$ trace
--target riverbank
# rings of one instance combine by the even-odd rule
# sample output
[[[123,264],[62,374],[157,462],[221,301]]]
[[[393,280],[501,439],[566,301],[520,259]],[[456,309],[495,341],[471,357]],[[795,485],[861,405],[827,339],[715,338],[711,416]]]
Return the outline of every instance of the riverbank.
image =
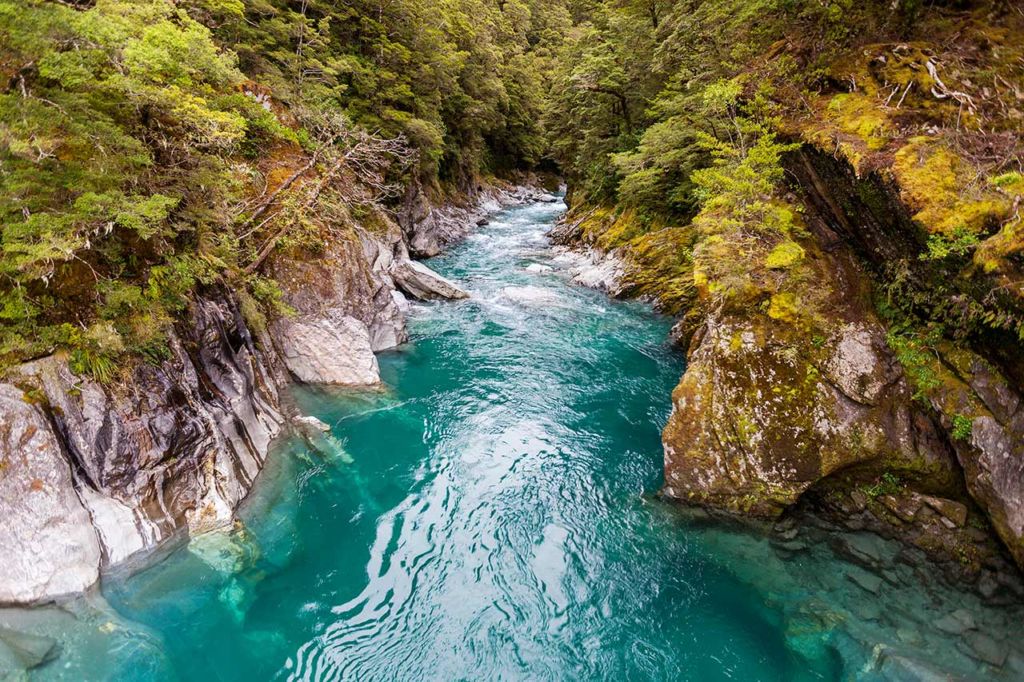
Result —
[[[505,674],[663,679],[669,677],[800,679],[950,675],[968,678],[1013,679],[1022,673],[1020,604],[993,605],[945,580],[899,543],[812,519],[759,530],[682,508],[658,498],[664,460],[659,435],[668,415],[668,396],[686,361],[666,340],[672,323],[641,303],[616,301],[572,283],[576,265],[551,248],[545,235],[562,207],[542,204],[505,211],[428,265],[472,295],[456,302],[413,303],[409,315],[409,344],[378,355],[382,387],[358,389],[298,387],[288,392],[298,409],[330,427],[315,450],[300,437],[281,441],[239,515],[240,524],[180,544],[142,573],[108,575],[92,604],[23,612],[38,620],[17,627],[60,640],[62,657],[33,671],[36,679],[95,678],[121,669],[154,680],[218,676],[225,679],[302,678],[305,674],[352,676],[368,679],[483,676]],[[0,611],[4,627],[17,623]]]
[[[378,385],[377,353],[405,342],[405,293],[414,298],[456,298],[465,294],[425,267],[411,261],[406,244],[413,238],[443,240],[436,231],[456,218],[480,218],[487,211],[548,195],[537,187],[494,186],[458,203],[430,209],[411,236],[379,211],[361,227],[334,235],[326,249],[313,254],[304,246],[279,249],[269,256],[267,271],[281,287],[278,313],[270,317],[253,310],[245,294],[218,283],[203,288],[174,325],[165,360],[126,357],[118,377],[105,383],[75,372],[68,356],[57,354],[8,369],[0,391],[2,418],[7,427],[0,448],[0,508],[7,520],[0,532],[0,545],[9,559],[0,568],[0,604],[41,603],[81,591],[98,581],[100,573],[156,548],[181,533],[199,534],[230,523],[265,462],[273,441],[291,428],[294,415],[282,395],[293,381],[343,386]],[[443,238],[448,244],[459,236],[447,231]]]

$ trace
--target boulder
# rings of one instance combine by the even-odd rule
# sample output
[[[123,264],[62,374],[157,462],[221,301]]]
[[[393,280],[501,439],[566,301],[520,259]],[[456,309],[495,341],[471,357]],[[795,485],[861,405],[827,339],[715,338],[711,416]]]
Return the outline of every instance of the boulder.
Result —
[[[452,281],[440,275],[421,263],[406,259],[395,261],[391,269],[391,274],[399,288],[413,298],[421,301],[443,299],[451,300],[468,298],[470,295]]]
[[[100,544],[88,512],[76,493],[71,468],[60,443],[42,410],[30,402],[21,389],[9,384],[0,384],[0,515],[3,519],[0,528],[0,603],[31,603],[83,590],[98,580],[101,555]]]
[[[305,383],[347,386],[371,386],[380,383],[378,364],[372,348],[369,333],[365,325],[355,318],[339,314],[331,317],[315,319],[283,319],[274,323],[273,330],[275,339],[288,370],[297,380]]]
[[[623,264],[617,257],[612,254],[601,256],[595,254],[572,270],[572,281],[577,284],[604,292],[614,292],[622,275],[623,269]]]
[[[399,228],[384,215],[378,215],[375,220],[382,226],[374,232],[354,228],[346,237],[330,241],[323,252],[313,253],[298,249],[277,253],[268,263],[270,273],[282,286],[284,302],[298,313],[299,318],[323,318],[341,315],[355,318],[366,326],[373,351],[389,349],[404,343],[408,337],[403,308],[394,297],[395,287],[390,271],[397,257],[405,258],[405,249]]]
[[[616,251],[605,253],[597,249],[579,250],[563,247],[558,247],[558,254],[555,259],[556,262],[566,265],[572,282],[587,287],[615,295],[626,267]]]
[[[887,345],[883,328],[869,317],[845,325],[813,345],[808,334],[756,312],[732,315],[711,315],[692,339],[687,369],[673,395],[673,409],[663,434],[666,472],[666,494],[679,499],[757,515],[776,516],[812,486],[835,474],[850,471],[867,478],[898,469],[934,490],[951,490],[958,475],[950,450],[930,419],[911,401],[912,392]]]

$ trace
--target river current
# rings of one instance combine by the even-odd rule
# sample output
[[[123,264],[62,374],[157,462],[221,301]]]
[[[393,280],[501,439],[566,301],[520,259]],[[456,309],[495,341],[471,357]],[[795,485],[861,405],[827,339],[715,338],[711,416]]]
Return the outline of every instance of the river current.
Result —
[[[694,515],[657,497],[663,460],[659,436],[686,359],[666,341],[671,322],[638,303],[618,302],[568,281],[573,256],[552,251],[544,235],[564,208],[561,202],[510,208],[429,265],[472,291],[470,300],[416,305],[410,313],[411,343],[380,358],[384,388],[359,392],[294,389],[298,407],[330,424],[329,447],[318,453],[297,440],[280,445],[232,530],[195,538],[136,575],[106,577],[102,591],[62,633],[62,657],[34,673],[39,679],[324,680],[711,680],[896,679],[915,666],[939,666],[971,678],[1020,676],[1021,613],[1018,607],[992,608],[897,561],[877,584],[833,550],[846,540],[804,530],[783,542]],[[963,641],[973,632],[987,635],[1010,656],[1000,669],[981,662]],[[882,558],[895,556],[899,548],[873,536],[862,536],[857,546]],[[975,627],[955,634],[934,624],[955,611],[969,614]]]

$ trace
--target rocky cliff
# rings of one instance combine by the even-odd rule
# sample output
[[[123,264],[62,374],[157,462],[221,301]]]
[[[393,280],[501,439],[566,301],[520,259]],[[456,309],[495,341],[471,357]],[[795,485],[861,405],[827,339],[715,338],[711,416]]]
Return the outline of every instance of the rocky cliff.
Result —
[[[170,537],[182,528],[197,533],[226,523],[260,471],[271,442],[282,431],[279,391],[283,384],[277,359],[259,346],[247,328],[230,293],[222,290],[196,300],[170,340],[171,358],[158,364],[138,363],[126,384],[105,386],[73,374],[64,358],[52,356],[14,368],[2,386],[4,435],[0,479],[6,521],[0,533],[0,542],[8,559],[0,570],[0,602],[9,603],[32,602],[84,589],[96,581],[101,568],[121,561]]]
[[[882,173],[858,175],[848,163],[807,146],[785,158],[791,180],[786,200],[800,219],[792,241],[765,247],[766,262],[741,274],[757,282],[736,299],[718,296],[725,254],[713,252],[720,240],[703,240],[692,225],[643,231],[628,210],[577,207],[551,235],[556,242],[587,250],[576,279],[622,296],[641,296],[680,318],[672,335],[688,353],[687,369],[672,397],[672,411],[665,429],[665,495],[691,504],[773,518],[807,503],[857,528],[869,527],[917,545],[937,559],[951,561],[953,572],[977,582],[991,599],[1013,580],[996,578],[1014,573],[993,533],[1020,565],[1024,560],[1021,550],[1022,424],[1016,341],[999,346],[1002,333],[981,333],[954,341],[934,339],[923,353],[886,303],[894,264],[905,264],[919,288],[951,276],[922,257],[928,237],[912,218],[895,183]]]
[[[179,535],[200,533],[231,523],[235,509],[250,490],[270,452],[272,441],[291,426],[283,393],[290,381],[364,387],[380,383],[375,352],[398,346],[407,340],[404,292],[415,299],[460,298],[468,294],[421,263],[410,262],[406,234],[384,214],[377,214],[364,225],[333,230],[318,251],[302,247],[275,249],[265,269],[281,286],[283,302],[271,320],[245,313],[236,294],[223,285],[209,286],[196,296],[169,336],[167,357],[158,361],[135,359],[118,380],[104,383],[73,373],[68,358],[55,354],[11,368],[0,385],[0,504],[5,521],[0,531],[0,547],[6,559],[0,567],[0,604],[37,603],[84,590],[96,582],[103,571]],[[540,190],[487,191],[485,210],[541,195]],[[446,245],[456,239],[451,229],[436,235],[434,222],[417,226],[419,238]],[[430,209],[444,215],[474,216],[470,229],[485,214],[473,203],[471,207]]]

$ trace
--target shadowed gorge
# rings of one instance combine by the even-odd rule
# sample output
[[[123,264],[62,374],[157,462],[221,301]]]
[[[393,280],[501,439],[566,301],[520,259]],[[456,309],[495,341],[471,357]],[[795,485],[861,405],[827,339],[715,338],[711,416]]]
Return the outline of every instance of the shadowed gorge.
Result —
[[[891,560],[902,551],[897,543],[827,527],[786,528],[785,539],[691,514],[655,495],[662,477],[658,433],[666,418],[665,397],[685,363],[665,341],[669,323],[635,303],[618,303],[568,282],[580,258],[551,250],[543,234],[561,207],[544,204],[506,210],[451,252],[428,263],[473,292],[468,301],[419,305],[410,315],[410,346],[380,357],[384,388],[351,394],[296,388],[295,402],[331,427],[315,450],[301,440],[282,443],[240,514],[244,527],[198,537],[143,573],[106,580],[103,594],[125,623],[109,636],[112,649],[66,653],[81,677],[264,679],[448,679],[466,676],[568,678],[832,679],[849,670],[899,671],[923,649],[932,652],[930,662],[969,677],[981,670],[944,628],[951,612],[972,620],[974,632],[997,628],[1012,642],[1020,625],[1020,608],[992,608],[934,576],[923,582],[906,564]],[[872,583],[871,562],[891,567],[882,585]]]
[[[1021,629],[1024,586],[1024,8],[1006,0],[249,0],[0,0],[0,575],[0,679],[1017,679],[1024,675]]]

